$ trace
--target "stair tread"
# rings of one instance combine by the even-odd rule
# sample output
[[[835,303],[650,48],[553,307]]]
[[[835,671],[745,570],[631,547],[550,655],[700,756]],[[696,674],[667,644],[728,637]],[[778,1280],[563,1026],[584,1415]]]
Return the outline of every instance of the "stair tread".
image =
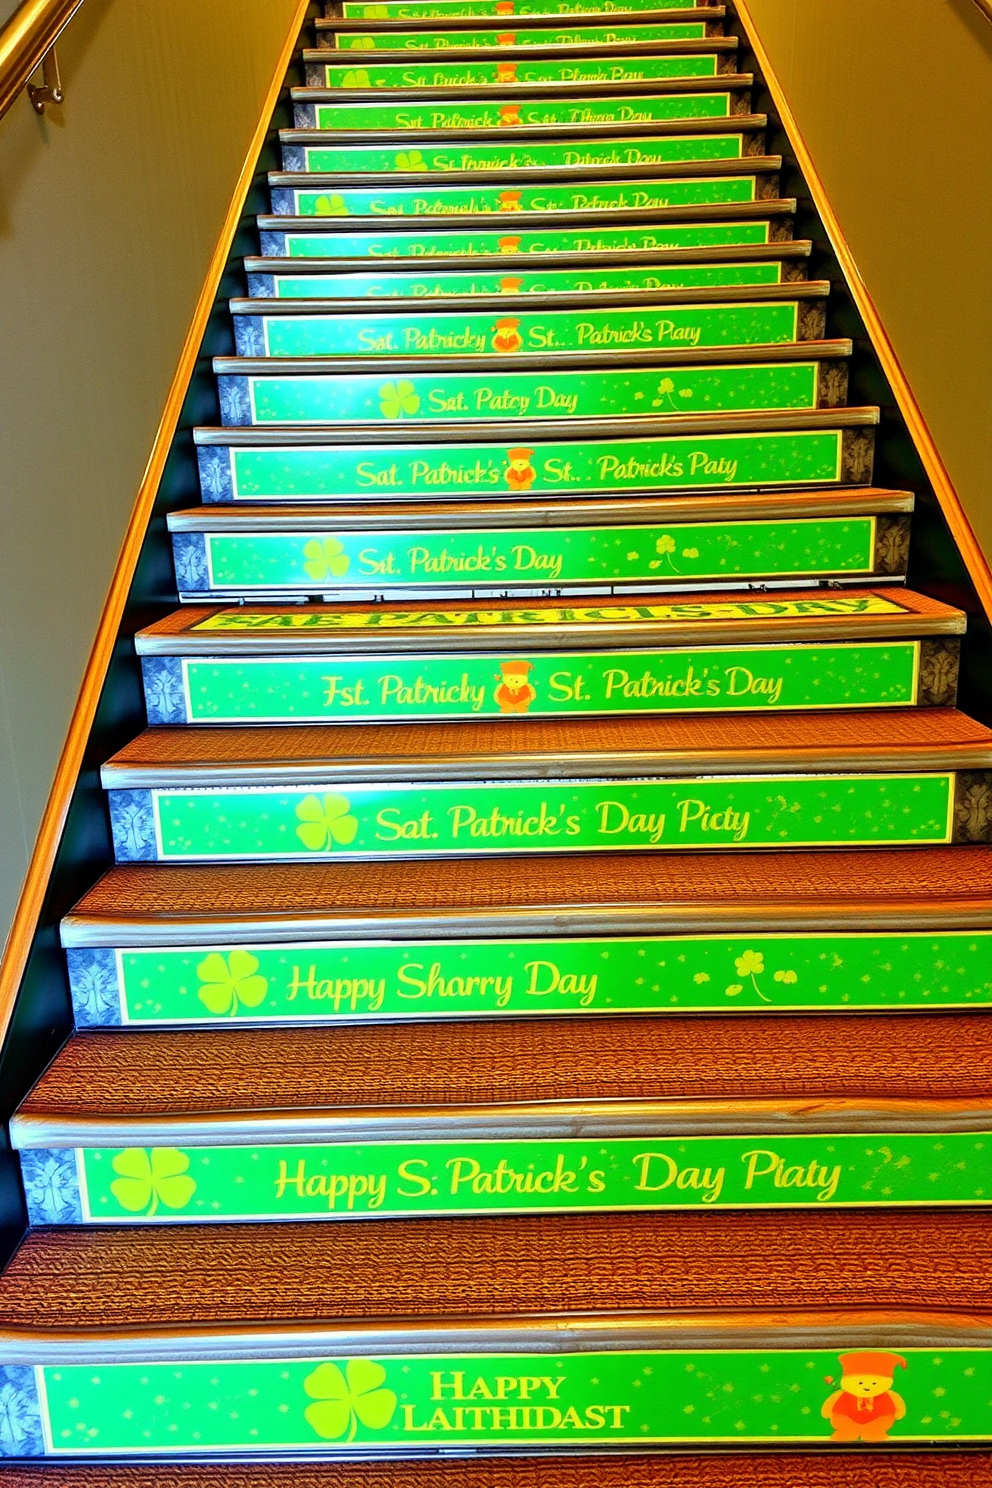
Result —
[[[761,762],[780,768],[791,758],[795,766],[828,768],[834,761],[863,758],[867,766],[885,756],[899,756],[895,768],[921,768],[920,761],[935,756],[951,758],[959,751],[973,768],[992,761],[992,730],[953,708],[934,708],[899,712],[870,710],[788,714],[629,716],[592,719],[514,717],[510,721],[498,719],[432,724],[350,725],[339,730],[327,725],[160,727],[146,730],[119,750],[104,767],[109,785],[120,772],[143,768],[217,766],[260,770],[281,766],[312,767],[317,778],[329,763],[389,761],[419,762],[498,761],[541,756],[540,769],[556,759],[567,772],[569,757],[601,755],[603,775],[609,776],[619,755],[645,754],[644,770],[657,770],[681,756],[684,767],[749,770]]]
[[[884,1210],[869,1215],[839,1211],[676,1213],[499,1217],[362,1223],[198,1226],[38,1230],[28,1235],[0,1280],[0,1328],[71,1330],[243,1325],[279,1321],[468,1318],[613,1311],[691,1311],[696,1309],[867,1308],[975,1311],[992,1302],[992,1230],[979,1212]]]
[[[297,277],[334,271],[354,272],[357,264],[380,271],[409,271],[413,268],[460,269],[466,272],[499,266],[501,270],[525,268],[534,269],[535,264],[555,268],[633,264],[647,268],[666,265],[742,263],[809,259],[812,251],[812,240],[791,240],[783,242],[712,247],[684,248],[615,249],[558,251],[547,250],[537,253],[462,254],[437,252],[411,260],[400,257],[366,257],[328,256],[320,257],[246,256],[243,263],[247,274],[288,274]]]
[[[646,9],[627,9],[621,3],[607,11],[581,11],[562,14],[558,13],[499,15],[445,13],[442,8],[429,17],[406,18],[386,15],[375,17],[373,30],[377,34],[418,29],[429,23],[444,29],[480,29],[491,23],[507,28],[550,28],[564,23],[581,26],[615,24],[689,24],[722,20],[726,15],[726,6],[705,4],[688,8],[670,7],[662,4]],[[316,33],[369,32],[369,18],[334,14],[315,18]]]
[[[480,301],[494,301],[510,311],[542,309],[549,313],[567,313],[571,309],[620,303],[626,306],[640,304],[648,308],[658,305],[686,304],[693,305],[788,302],[828,298],[830,291],[829,281],[814,280],[790,281],[767,285],[717,285],[676,288],[645,288],[632,291],[589,290],[553,294],[531,291],[524,294],[468,295],[446,294],[439,305],[437,297],[417,297],[381,306],[377,298],[375,308],[400,314],[419,312],[426,315],[476,308]],[[368,298],[315,297],[307,299],[254,297],[234,297],[228,302],[232,315],[304,318],[353,313],[369,308]],[[813,356],[818,349],[834,356],[834,343],[811,343]],[[733,356],[733,347],[720,346],[711,349],[724,357]],[[469,274],[476,265],[466,266],[463,259],[462,266]]]
[[[568,97],[621,95],[629,91],[654,95],[659,94],[738,91],[752,88],[755,76],[751,73],[725,72],[716,75],[689,77],[662,77],[647,79],[616,79],[603,82],[568,79],[559,81],[544,79],[539,82],[495,82],[491,84],[441,85],[431,88],[430,97],[453,101],[486,98],[509,91],[515,97],[519,89],[525,89],[528,97]],[[423,103],[426,91],[420,87],[379,89],[367,88],[330,88],[323,86],[294,86],[289,92],[293,103],[376,102],[399,102],[414,99]]]
[[[604,1016],[586,1021],[508,1019],[499,1023],[424,1023],[292,1028],[199,1028],[194,1031],[105,1030],[73,1034],[19,1108],[18,1119],[188,1117],[240,1113],[511,1105],[532,1102],[797,1099],[845,1097],[879,1100],[967,1100],[987,1096],[992,1020],[965,1014],[900,1014],[898,1064],[892,1058],[892,1023],[885,1015],[860,1015],[854,1037],[849,1017],[825,1013],[812,1015],[644,1019]],[[25,1137],[21,1145],[50,1145]]]
[[[322,231],[332,233],[352,232],[365,226],[372,226],[376,232],[403,230],[424,233],[428,220],[432,233],[437,224],[462,230],[474,227],[492,228],[494,223],[502,233],[519,226],[527,230],[558,226],[576,227],[588,220],[603,223],[604,209],[556,209],[545,212],[530,211],[490,213],[458,213],[456,217],[388,216],[350,212],[347,217],[323,217],[261,213],[255,218],[259,231],[281,233]],[[659,207],[607,209],[609,225],[637,223],[650,224],[673,224],[792,217],[796,210],[796,199],[768,197],[746,202],[692,203]]]
[[[594,138],[601,130],[607,137],[623,133],[645,140],[675,136],[699,137],[714,134],[753,133],[768,128],[767,114],[749,113],[695,118],[653,119],[638,121],[604,119],[577,123],[555,121],[551,123],[505,125],[468,124],[461,127],[403,127],[400,136],[403,142],[425,140],[432,143],[464,143],[494,139],[511,144],[515,141]],[[299,126],[279,129],[279,144],[333,148],[337,144],[377,143],[397,145],[396,128],[363,124],[344,127]]]
[[[468,912],[490,909],[626,905],[674,907],[828,905],[853,908],[931,903],[953,906],[958,899],[986,901],[992,912],[992,847],[962,846],[949,848],[853,851],[686,854],[678,859],[643,854],[633,866],[630,856],[568,857],[555,861],[553,875],[541,859],[522,857],[514,861],[511,883],[507,883],[505,864],[493,859],[397,861],[385,873],[379,864],[358,862],[214,865],[118,865],[106,872],[73,908],[72,917],[106,921],[109,933],[117,922],[156,920],[167,923],[355,911]]]

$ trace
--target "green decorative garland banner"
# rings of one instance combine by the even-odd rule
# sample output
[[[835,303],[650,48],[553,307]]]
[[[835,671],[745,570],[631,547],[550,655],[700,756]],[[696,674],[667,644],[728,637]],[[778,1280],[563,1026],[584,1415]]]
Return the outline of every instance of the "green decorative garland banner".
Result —
[[[602,252],[616,250],[649,252],[700,246],[729,246],[768,243],[768,222],[677,227],[565,229],[541,231],[529,229],[506,233],[449,229],[438,233],[411,232],[286,234],[280,251],[292,259],[333,256],[361,258],[427,258],[453,254],[469,258],[482,255],[517,254],[551,255],[569,252]]]
[[[365,355],[444,355],[542,353],[560,350],[646,350],[755,345],[787,344],[796,341],[799,306],[795,302],[684,307],[678,306],[573,310],[523,310],[504,316],[491,311],[370,309],[360,314],[350,313],[262,316],[266,356],[273,357]],[[772,383],[784,390],[775,396],[787,399],[786,406],[796,406],[796,384],[805,384],[804,406],[810,406],[817,369],[811,364],[802,364],[794,371],[787,366],[665,369],[642,375],[631,384],[633,413],[689,413],[747,406],[747,390]],[[255,421],[316,418],[320,411],[285,408],[287,379],[277,380],[250,378]],[[402,397],[392,392],[379,397],[397,404],[396,418],[403,414]],[[709,408],[691,402],[696,389],[712,399]],[[562,379],[554,372],[533,381],[552,387]],[[318,379],[293,379],[295,387],[322,387]],[[492,378],[476,377],[474,386],[485,388]],[[542,410],[535,406],[532,413],[553,411],[553,402]],[[406,396],[419,404],[415,388]],[[637,391],[646,406],[636,408]],[[471,378],[460,386],[473,387]]]
[[[413,216],[453,216],[479,214],[566,212],[603,212],[662,209],[687,205],[744,203],[755,200],[755,176],[729,176],[630,182],[607,180],[589,183],[526,184],[520,187],[481,184],[470,189],[432,184],[405,187],[384,185],[375,188],[307,189],[279,188],[277,210],[297,216],[321,218]]]
[[[854,1327],[846,1353],[806,1348],[490,1354],[379,1355],[332,1359],[321,1356],[240,1361],[59,1365],[37,1369],[47,1452],[54,1454],[200,1455],[209,1452],[282,1450],[311,1452],[379,1446],[419,1450],[471,1445],[487,1448],[528,1444],[576,1450],[586,1446],[677,1443],[963,1442],[992,1440],[992,1350],[973,1348],[911,1348],[896,1352],[863,1345]]]
[[[371,657],[183,658],[184,723],[420,721],[529,716],[545,717],[739,711],[770,711],[913,706],[917,698],[919,642],[680,650],[660,652],[535,653],[533,658],[456,655]]]
[[[717,55],[628,56],[541,60],[447,61],[435,55],[428,60],[415,61],[413,56],[401,63],[316,66],[312,83],[330,88],[355,89],[426,88],[456,86],[526,86],[536,83],[624,83],[686,77],[716,79],[718,71]]]
[[[272,1140],[255,1145],[78,1149],[82,1223],[161,1223],[417,1216],[653,1210],[934,1206],[987,1206],[992,1204],[992,1132],[636,1137],[589,1140],[476,1140],[304,1143]]]
[[[877,846],[945,844],[953,838],[954,774],[738,776],[668,780],[350,785],[340,791],[325,783],[290,789],[272,786],[111,792],[111,808],[119,861],[155,858],[162,861],[253,861],[340,857],[479,856],[566,852],[815,846]]]
[[[706,23],[645,24],[616,22],[610,25],[585,25],[569,28],[544,27],[532,29],[518,28],[502,33],[494,29],[475,31],[470,30],[355,33],[337,33],[333,37],[336,51],[430,51],[456,48],[543,47],[631,44],[654,41],[705,40]]]
[[[507,495],[666,490],[833,483],[841,478],[842,432],[818,431],[644,438],[555,443],[531,448],[481,444],[384,446],[355,443],[339,446],[231,448],[232,495],[234,500],[343,498],[373,491],[384,496]]]
[[[458,104],[435,99],[418,106],[379,103],[314,105],[315,128],[329,130],[414,130],[510,128],[557,124],[637,123],[702,118],[730,118],[730,95],[726,93],[699,94],[688,95],[632,96],[548,99],[524,99],[517,102],[466,101]]]
[[[450,940],[407,943],[310,942],[246,946],[128,948],[114,952],[122,1022],[144,1024],[162,1023],[371,1020],[498,1016],[770,1011],[884,1011],[985,1007],[992,1005],[992,930],[976,931],[769,935],[757,934],[578,939]],[[85,998],[90,965],[87,952],[69,952],[74,992]]]
[[[305,147],[303,169],[310,172],[360,173],[483,171],[555,167],[620,166],[625,168],[671,162],[740,159],[742,152],[742,135],[673,137],[544,142],[429,144],[425,142],[403,147],[343,143],[339,145]]]
[[[274,297],[280,299],[340,298],[430,298],[448,295],[546,294],[551,293],[573,294],[622,289],[646,291],[692,287],[749,286],[781,283],[779,263],[742,264],[591,268],[584,271],[548,268],[540,272],[467,272],[463,269],[377,273],[316,274],[298,277],[279,275],[271,280]]]

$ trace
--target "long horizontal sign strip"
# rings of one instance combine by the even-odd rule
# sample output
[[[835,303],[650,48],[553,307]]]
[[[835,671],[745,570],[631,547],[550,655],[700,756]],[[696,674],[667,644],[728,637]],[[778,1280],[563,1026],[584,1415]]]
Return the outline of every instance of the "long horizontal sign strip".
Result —
[[[621,21],[605,25],[585,25],[565,27],[516,28],[512,30],[384,31],[365,33],[349,32],[333,34],[334,48],[340,51],[417,51],[465,48],[591,46],[624,45],[660,41],[705,40],[707,32],[705,23],[625,23]]]
[[[471,530],[451,532],[366,532],[217,534],[185,533],[173,535],[181,592],[273,590],[294,589],[309,593],[355,588],[387,591],[415,584],[437,586],[634,582],[872,573],[875,561],[875,519],[867,516],[791,520],[568,529]]]
[[[364,1144],[271,1142],[255,1145],[61,1150],[67,1170],[74,1154],[79,1183],[78,1210],[65,1216],[72,1223],[125,1223],[311,1219],[612,1210],[880,1207],[992,1204],[992,1132],[941,1132],[934,1134],[875,1132],[869,1134],[637,1137],[590,1140],[408,1141]],[[33,1206],[33,1184],[26,1183],[31,1223],[51,1222],[50,1215]],[[69,1172],[58,1186],[64,1204],[71,1199]],[[28,1180],[44,1148],[24,1163]]]
[[[436,56],[395,63],[352,65],[307,63],[307,84],[353,90],[426,88],[460,86],[523,86],[548,83],[624,83],[683,78],[717,78],[718,58],[712,55],[693,55],[562,58],[547,59],[448,61]]]
[[[435,99],[418,104],[336,104],[296,105],[296,123],[307,128],[312,117],[314,127],[331,131],[354,130],[455,130],[521,127],[558,124],[591,125],[598,123],[641,123],[681,119],[730,117],[730,94],[716,92],[684,95],[595,97],[583,99],[538,98],[515,101],[466,101],[459,104]],[[327,169],[322,165],[307,168]]]
[[[252,294],[281,299],[365,297],[369,299],[539,293],[583,293],[621,289],[644,291],[696,287],[775,285],[782,279],[780,262],[690,265],[592,267],[584,270],[546,268],[537,271],[467,272],[463,269],[426,271],[297,275],[248,275]]]
[[[336,146],[284,147],[283,169],[289,171],[360,173],[479,171],[575,166],[630,167],[676,161],[733,160],[742,156],[742,136],[738,134],[675,137],[542,142],[430,144],[421,141],[415,146],[398,147],[347,143]]]
[[[387,447],[369,445],[256,448],[199,447],[201,482],[205,500],[330,499],[375,492],[379,498],[413,496],[583,493],[605,491],[644,491],[787,485],[812,485],[839,481],[843,472],[844,435],[838,431],[819,431],[554,443],[536,448],[502,448],[491,444]]]
[[[423,941],[406,944],[340,942],[138,949],[68,949],[67,954],[77,1026],[187,1024],[235,1020],[245,1023],[334,1021],[707,1012],[886,1011],[992,1006],[992,931],[910,932],[891,934],[714,935],[637,938]]]
[[[468,258],[485,255],[625,251],[651,252],[658,250],[762,244],[769,242],[767,221],[742,223],[620,228],[525,230],[509,232],[464,231],[347,233],[323,231],[317,234],[262,232],[262,250],[268,254],[301,259],[331,256],[362,258],[427,258],[454,254]]]
[[[326,424],[338,422],[482,421],[526,418],[617,417],[640,412],[656,415],[816,408],[820,399],[819,364],[800,363],[637,370],[555,371],[550,373],[502,372],[494,376],[460,373],[418,375],[383,381],[381,374],[219,378],[222,418],[225,424]],[[375,340],[452,339],[445,321],[400,325],[387,332],[381,329],[388,318],[369,316],[365,323]],[[533,335],[550,331],[546,320],[536,325],[512,316],[500,322],[486,349],[501,337],[526,337],[531,348]],[[345,328],[330,320],[323,323],[330,336],[343,329],[348,346],[365,333],[359,317],[350,317]],[[591,321],[574,326],[576,339],[594,332]],[[281,322],[268,319],[264,324],[268,339]],[[462,316],[458,318],[457,340],[469,329]],[[567,338],[570,328],[550,327],[551,334]],[[655,337],[664,334],[662,322],[651,328]],[[304,340],[310,340],[311,326],[306,326]]]
[[[346,19],[423,19],[483,16],[503,17],[514,16],[560,16],[570,14],[622,14],[627,12],[694,9],[698,0],[389,0],[384,4],[369,4],[362,0],[346,0],[340,13]]]
[[[590,183],[529,184],[519,187],[480,184],[472,188],[435,186],[431,184],[366,188],[342,186],[340,190],[275,188],[271,192],[273,213],[280,215],[312,217],[383,216],[445,216],[537,212],[583,212],[660,209],[695,204],[749,203],[756,199],[754,176],[732,176],[626,182],[609,180]]]
[[[953,773],[901,775],[780,775],[628,781],[348,785],[345,793],[320,783],[288,789],[275,786],[110,791],[110,807],[117,861],[245,861],[373,857],[466,856],[626,850],[749,849],[759,847],[942,844],[952,841],[956,779]]]
[[[992,1440],[992,1409],[989,1404],[992,1350],[976,1347],[880,1349],[876,1329],[863,1335],[853,1327],[846,1353],[804,1347],[768,1349],[756,1341],[747,1349],[531,1353],[281,1357],[180,1363],[94,1363],[2,1369],[13,1421],[12,1443],[17,1455],[202,1457],[211,1453],[359,1453],[373,1447],[421,1452],[468,1445],[490,1450],[540,1445],[568,1451],[615,1445],[860,1442],[974,1442]]]
[[[548,717],[702,712],[909,706],[917,702],[920,652],[919,642],[685,650],[668,652],[536,653],[534,660],[485,656],[227,659],[144,658],[143,675],[150,724],[353,720],[357,722],[527,716]]]

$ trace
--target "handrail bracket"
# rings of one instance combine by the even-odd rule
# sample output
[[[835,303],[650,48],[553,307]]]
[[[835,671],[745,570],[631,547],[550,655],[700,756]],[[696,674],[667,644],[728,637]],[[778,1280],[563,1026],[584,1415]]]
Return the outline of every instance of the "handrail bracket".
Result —
[[[62,105],[64,97],[57,56],[56,46],[53,44],[41,61],[42,77],[41,85],[29,82],[27,89],[32,106],[39,115],[43,115],[48,104]]]

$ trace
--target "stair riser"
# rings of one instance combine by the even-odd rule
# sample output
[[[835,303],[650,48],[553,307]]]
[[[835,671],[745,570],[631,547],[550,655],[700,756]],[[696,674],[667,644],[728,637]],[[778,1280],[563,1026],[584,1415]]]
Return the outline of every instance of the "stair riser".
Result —
[[[352,173],[371,173],[478,171],[602,166],[627,169],[676,161],[737,160],[744,154],[742,135],[729,134],[712,136],[644,138],[567,141],[559,143],[524,142],[509,144],[463,143],[431,145],[424,141],[405,147],[343,143],[339,146],[282,146],[282,166],[285,171]]]
[[[542,586],[726,582],[736,578],[892,576],[904,572],[908,533],[907,522],[865,517],[741,523],[715,523],[564,530],[554,528],[455,532],[345,532],[176,533],[173,537],[178,584],[181,594],[232,596],[295,592],[301,594],[431,591],[532,588]]]
[[[465,130],[558,125],[633,124],[686,119],[728,119],[750,101],[746,95],[716,92],[684,95],[568,98],[534,98],[455,102],[426,99],[422,103],[372,104],[295,104],[294,121],[296,128],[315,128],[331,131],[354,130]]]
[[[249,293],[254,297],[293,300],[313,298],[433,298],[445,296],[551,293],[578,294],[620,290],[644,291],[735,286],[776,285],[783,281],[783,269],[794,279],[794,266],[769,261],[765,263],[658,267],[630,267],[544,270],[522,272],[518,269],[501,272],[449,270],[399,272],[390,267],[388,272],[297,275],[248,274]]]
[[[870,483],[873,440],[870,428],[841,431],[703,436],[545,444],[531,451],[528,458],[491,444],[387,447],[380,446],[253,448],[201,446],[198,452],[204,501],[323,501],[375,495],[376,500],[441,499],[477,494],[556,494],[574,496],[606,491],[661,491],[816,485],[845,481]]]
[[[274,215],[305,217],[365,217],[400,216],[427,217],[468,215],[537,214],[556,212],[609,213],[625,210],[654,210],[698,204],[720,205],[758,201],[758,182],[754,176],[733,176],[630,181],[608,180],[576,183],[528,184],[516,189],[499,183],[468,188],[435,185],[428,179],[414,186],[379,186],[367,189],[343,185],[339,190],[316,186],[308,190],[274,186],[271,192],[272,211]],[[775,178],[765,176],[760,187],[777,198],[778,183]]]
[[[829,1443],[835,1427],[820,1414],[844,1373],[837,1351],[900,1349],[893,1388],[907,1397],[907,1414],[894,1425],[886,1415],[871,1425],[879,1441],[891,1426],[894,1441],[975,1443],[992,1439],[986,1382],[992,1350],[982,1347],[905,1347],[900,1328],[874,1325],[869,1318],[830,1349],[797,1342],[786,1348],[751,1331],[736,1346],[595,1352],[590,1341],[569,1340],[567,1352],[487,1352],[486,1334],[480,1335],[476,1353],[392,1351],[357,1338],[332,1355],[304,1337],[289,1348],[258,1340],[250,1362],[198,1345],[195,1358],[176,1351],[171,1362],[111,1362],[96,1343],[83,1363],[6,1367],[3,1381],[16,1413],[18,1451],[26,1456],[193,1457],[269,1452],[306,1457],[370,1457],[389,1451],[417,1457],[468,1446],[484,1454],[545,1447],[560,1453],[617,1446],[736,1444]],[[857,1421],[840,1413],[836,1423],[850,1434]]]
[[[554,229],[540,232],[525,230],[510,233],[448,230],[434,233],[405,230],[400,232],[346,233],[324,224],[318,234],[261,232],[262,251],[266,255],[304,259],[329,255],[369,259],[426,258],[451,254],[472,256],[511,254],[536,254],[552,256],[561,252],[652,251],[656,250],[760,244],[770,241],[768,222],[746,222],[729,224],[619,229]]]
[[[419,31],[317,32],[318,45],[339,52],[417,52],[453,49],[490,49],[504,47],[604,47],[678,41],[700,41],[704,53],[707,36],[713,32],[704,22],[645,24],[636,20],[632,22],[618,21],[605,25],[551,26],[533,27],[519,26],[506,30],[496,29]]]
[[[320,941],[210,946],[67,949],[76,1027],[182,1025],[337,1023],[542,1016],[560,1017],[629,1014],[856,1012],[943,1010],[992,1007],[992,930],[938,933],[691,936],[637,938],[423,941],[401,944]]]
[[[140,1146],[38,1149],[20,1152],[31,1223],[181,1223],[272,1220],[281,1221],[537,1212],[547,1214],[602,1210],[806,1208],[992,1205],[989,1159],[992,1131],[871,1132],[788,1135],[753,1132],[735,1136],[662,1136],[649,1128],[637,1136],[573,1140],[527,1140],[528,1120],[507,1120],[508,1137],[497,1141],[459,1140],[346,1143],[261,1140],[257,1145],[188,1145],[153,1148],[175,1176],[158,1190],[148,1180],[149,1149]],[[51,1197],[53,1166],[59,1166],[57,1213]]]
[[[608,851],[747,850],[764,847],[925,845],[990,839],[992,822],[968,812],[970,799],[983,796],[988,782],[982,774],[944,772],[905,774],[736,775],[725,778],[477,782],[473,780],[413,785],[352,783],[319,776],[305,785],[110,790],[110,807],[117,861],[207,862],[487,856]]]
[[[345,19],[406,20],[465,17],[546,16],[558,17],[573,14],[614,15],[641,11],[686,10],[695,8],[698,0],[419,0],[390,0],[387,4],[372,6],[347,0],[339,12]],[[325,15],[333,17],[335,13],[330,6],[325,6]]]
[[[846,392],[846,366],[837,362],[617,371],[472,374],[458,372],[383,379],[383,375],[218,377],[222,421],[225,426],[303,425],[343,423],[362,425],[403,422],[501,422],[522,419],[618,418],[639,413],[654,415],[801,409],[843,405]],[[357,354],[364,339],[380,344],[483,339],[463,317],[392,326],[389,317],[353,317],[313,322],[262,321],[267,347],[276,346],[276,355],[295,355],[294,342],[309,347],[322,340],[336,349],[331,354]],[[546,333],[574,342],[588,335],[611,334],[616,325],[597,325],[594,318],[560,329],[541,317],[512,317],[494,323],[488,318],[486,349],[499,356],[492,342]],[[241,355],[252,355],[259,321],[239,316],[238,348]],[[661,321],[649,328],[656,339],[673,323],[672,336],[689,325],[683,317],[683,324]]]
[[[716,55],[627,56],[526,59],[447,61],[436,54],[428,60],[411,53],[403,62],[372,63],[363,58],[351,64],[308,60],[305,66],[306,84],[311,87],[376,90],[463,86],[478,87],[506,87],[561,83],[605,83],[618,84],[671,79],[717,78],[722,68]]]

